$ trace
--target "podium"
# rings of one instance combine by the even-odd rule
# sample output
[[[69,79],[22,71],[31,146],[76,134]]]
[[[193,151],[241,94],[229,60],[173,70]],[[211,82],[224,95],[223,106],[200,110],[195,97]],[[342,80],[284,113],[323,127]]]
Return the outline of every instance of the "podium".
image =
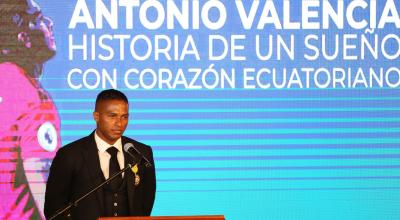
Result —
[[[101,217],[97,220],[225,220],[224,216],[222,215],[207,215],[203,216],[156,216],[136,217]]]

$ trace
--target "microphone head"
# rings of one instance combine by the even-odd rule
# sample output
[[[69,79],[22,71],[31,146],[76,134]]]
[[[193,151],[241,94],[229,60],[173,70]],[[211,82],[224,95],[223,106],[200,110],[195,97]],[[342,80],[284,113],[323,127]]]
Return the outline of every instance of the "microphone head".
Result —
[[[126,143],[123,147],[125,152],[128,152],[130,148],[134,148],[134,145],[131,143]]]
[[[143,159],[147,162],[145,164],[147,168],[148,167],[152,166],[148,159],[137,149],[135,147],[132,143],[125,143],[123,147],[125,152],[127,153],[136,160],[136,157],[130,152],[128,151],[132,148],[139,157],[140,155],[140,159],[138,163],[140,163],[141,159]]]

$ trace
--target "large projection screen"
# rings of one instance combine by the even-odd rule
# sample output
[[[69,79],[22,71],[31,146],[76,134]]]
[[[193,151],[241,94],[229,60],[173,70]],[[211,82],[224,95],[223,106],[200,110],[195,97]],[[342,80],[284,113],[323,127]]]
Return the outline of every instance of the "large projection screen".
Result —
[[[96,125],[92,117],[95,99],[100,90],[114,88],[124,92],[130,100],[130,120],[125,135],[152,146],[157,176],[157,193],[152,215],[210,215],[223,214],[228,219],[400,219],[400,16],[400,2],[396,0],[248,0],[147,0],[37,0],[28,2],[31,6],[40,7],[42,23],[29,22],[29,30],[52,26],[56,54],[42,63],[39,70],[26,68],[37,58],[25,58],[33,48],[46,46],[37,35],[22,34],[9,26],[18,25],[21,18],[11,13],[1,14],[0,116],[0,219],[43,219],[44,192],[49,167],[57,149],[92,132]],[[27,52],[17,50],[11,61],[6,59],[13,51],[6,48],[15,37],[17,43],[10,46],[26,48]],[[1,7],[13,6],[23,0],[1,0]]]

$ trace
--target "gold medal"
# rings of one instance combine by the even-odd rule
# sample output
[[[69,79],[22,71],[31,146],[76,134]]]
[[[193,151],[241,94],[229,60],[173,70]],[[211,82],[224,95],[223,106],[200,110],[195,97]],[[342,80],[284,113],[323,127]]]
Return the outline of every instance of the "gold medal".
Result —
[[[135,174],[135,183],[134,181],[135,186],[138,186],[140,182],[140,176]]]
[[[138,173],[138,167],[136,163],[133,168],[132,166],[132,169],[131,169],[135,176],[135,178],[134,185],[137,186],[139,185],[140,181],[140,176],[136,173]]]

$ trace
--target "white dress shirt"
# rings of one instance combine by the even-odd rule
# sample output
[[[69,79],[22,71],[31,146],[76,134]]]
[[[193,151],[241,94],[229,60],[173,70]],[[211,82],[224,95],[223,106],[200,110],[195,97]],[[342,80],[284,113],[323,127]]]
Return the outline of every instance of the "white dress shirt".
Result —
[[[118,162],[120,166],[120,170],[124,168],[124,157],[122,149],[122,142],[120,137],[115,143],[111,145],[106,142],[97,135],[97,132],[95,132],[95,141],[98,149],[98,153],[100,162],[100,166],[104,176],[106,180],[107,179],[109,178],[109,163],[111,156],[106,150],[110,147],[113,146],[118,149],[117,158]]]

